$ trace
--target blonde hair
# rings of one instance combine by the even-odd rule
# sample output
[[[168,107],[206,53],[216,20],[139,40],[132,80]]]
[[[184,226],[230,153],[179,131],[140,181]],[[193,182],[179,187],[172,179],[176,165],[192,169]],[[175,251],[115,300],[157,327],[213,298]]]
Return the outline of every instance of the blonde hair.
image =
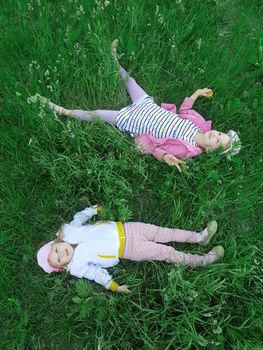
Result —
[[[58,237],[54,240],[54,244],[55,243],[65,242],[63,241],[64,233],[64,228],[66,224],[67,223],[63,223],[60,227],[56,234],[57,236]]]

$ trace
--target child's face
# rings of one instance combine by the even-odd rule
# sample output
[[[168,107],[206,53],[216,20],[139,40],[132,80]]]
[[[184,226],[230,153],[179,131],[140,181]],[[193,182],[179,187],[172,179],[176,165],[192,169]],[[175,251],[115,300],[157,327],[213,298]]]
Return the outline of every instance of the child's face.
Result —
[[[210,130],[212,131],[209,131],[204,134],[204,138],[206,146],[206,148],[210,151],[212,151],[218,148],[218,147],[222,147],[225,149],[227,149],[230,145],[231,140],[229,135],[225,134],[226,133],[219,132],[215,130]]]
[[[52,243],[50,252],[48,256],[48,261],[51,266],[58,268],[62,267],[68,264],[71,260],[74,254],[74,250],[72,246],[69,243],[65,242]]]

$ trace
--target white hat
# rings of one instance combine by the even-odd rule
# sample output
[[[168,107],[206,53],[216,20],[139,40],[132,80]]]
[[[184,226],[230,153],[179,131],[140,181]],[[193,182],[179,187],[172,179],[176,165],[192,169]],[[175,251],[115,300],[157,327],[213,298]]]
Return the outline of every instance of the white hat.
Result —
[[[239,152],[241,148],[241,143],[240,139],[238,135],[235,131],[231,130],[230,129],[227,133],[227,134],[230,138],[230,146],[225,150],[221,153],[221,154],[233,156],[239,153]]]

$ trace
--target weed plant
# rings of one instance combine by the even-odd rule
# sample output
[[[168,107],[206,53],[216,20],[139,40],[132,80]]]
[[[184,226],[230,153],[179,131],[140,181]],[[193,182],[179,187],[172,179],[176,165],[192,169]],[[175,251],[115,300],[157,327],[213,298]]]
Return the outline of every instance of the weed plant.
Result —
[[[0,248],[1,284],[0,312],[1,349],[98,349],[125,350],[212,349],[263,350],[262,328],[263,322],[262,287],[263,277],[262,254],[262,171],[263,125],[262,85],[263,69],[262,0],[228,0],[96,1],[70,0],[66,1],[15,0],[3,2],[1,8],[1,224]],[[140,221],[164,226],[200,230],[212,219],[218,220],[219,232],[208,248],[178,244],[178,249],[203,254],[214,245],[221,244],[226,248],[223,262],[197,269],[154,262],[141,263],[122,261],[110,271],[120,284],[129,284],[133,292],[129,295],[116,295],[91,282],[61,274],[45,275],[36,263],[36,252],[43,243],[53,238],[60,224],[71,219],[75,212],[95,203],[102,203],[105,209],[100,218]],[[116,38],[120,39],[121,62],[157,102],[180,102],[198,88],[207,86],[215,90],[212,100],[199,99],[194,108],[213,122],[215,130],[238,130],[242,140],[242,151],[238,156],[229,159],[207,154],[188,160],[183,174],[150,156],[139,156],[130,137],[95,118],[89,123],[58,116],[49,110],[31,102],[29,96],[39,93],[68,108],[119,110],[130,102],[110,54],[110,42]]]

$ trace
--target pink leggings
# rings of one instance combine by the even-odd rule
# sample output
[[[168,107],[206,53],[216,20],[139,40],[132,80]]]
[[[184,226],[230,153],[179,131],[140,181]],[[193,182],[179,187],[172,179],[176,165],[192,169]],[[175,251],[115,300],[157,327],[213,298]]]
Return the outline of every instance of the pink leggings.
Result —
[[[209,253],[203,256],[188,254],[175,250],[173,247],[158,243],[178,242],[197,243],[202,241],[203,237],[202,233],[198,233],[191,231],[159,227],[154,225],[137,222],[124,223],[124,228],[126,235],[126,241],[123,256],[126,259],[139,261],[142,260],[152,260],[165,261],[169,263],[184,264],[194,266],[202,266],[211,263],[216,259],[215,255]]]
[[[78,110],[71,110],[70,116],[75,117],[73,118],[89,121],[95,116],[99,117],[99,118],[108,123],[115,125],[116,123],[117,116],[119,112],[120,111],[110,110],[96,110],[92,111]],[[139,98],[145,95],[147,95],[145,91],[136,83],[135,79],[129,76],[127,72],[123,67],[119,66],[120,72],[120,74],[126,85],[127,90],[132,101],[133,102],[134,102]]]

